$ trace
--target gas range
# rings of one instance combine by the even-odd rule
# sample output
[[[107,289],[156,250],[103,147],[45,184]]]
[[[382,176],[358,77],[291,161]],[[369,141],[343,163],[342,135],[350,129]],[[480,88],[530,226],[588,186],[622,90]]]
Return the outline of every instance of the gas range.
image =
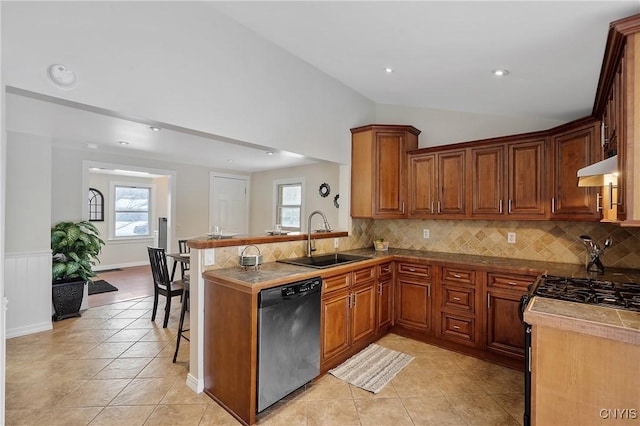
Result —
[[[601,280],[594,278],[582,278],[564,277],[549,275],[543,275],[538,281],[531,293],[532,296],[537,296],[595,305],[640,312],[640,284],[632,283],[624,283]]]

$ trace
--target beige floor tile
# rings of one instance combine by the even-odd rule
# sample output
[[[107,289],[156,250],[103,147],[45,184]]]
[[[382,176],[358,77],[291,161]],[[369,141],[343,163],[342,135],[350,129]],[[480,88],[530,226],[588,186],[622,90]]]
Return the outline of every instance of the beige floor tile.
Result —
[[[451,354],[434,354],[430,352],[422,352],[414,355],[415,359],[412,361],[423,369],[429,371],[455,371],[460,372],[462,371],[458,365],[454,361]]]
[[[138,376],[138,375],[154,358],[140,358],[119,358],[114,360],[107,366],[97,374],[94,377],[94,379],[132,379]]]
[[[462,372],[441,371],[439,372],[434,372],[426,373],[432,383],[441,391],[443,396],[462,395],[485,395],[485,391],[471,378],[466,373]]]
[[[490,425],[501,426],[505,425],[512,426],[518,425],[518,422],[512,417],[495,401],[489,395],[458,395],[445,397],[459,415],[464,419],[467,424],[483,426]]]
[[[81,356],[79,358],[87,359],[92,358],[116,358],[123,354],[133,343],[131,342],[104,342],[95,346],[89,351],[85,353]]]
[[[163,425],[170,426],[196,426],[200,424],[207,407],[204,403],[197,405],[158,405],[149,417],[145,424],[147,426]]]
[[[168,343],[162,342],[146,342],[138,341],[129,347],[129,349],[120,356],[129,358],[132,357],[154,357],[158,355],[167,344]]]
[[[147,309],[128,309],[114,316],[113,318],[118,319],[128,318],[132,319],[136,319],[140,318],[144,315],[150,311]]]
[[[299,400],[325,400],[348,399],[352,399],[351,391],[349,384],[329,374],[327,374],[314,382],[307,384],[305,390],[302,392],[293,396],[294,399]]]
[[[360,422],[354,400],[348,399],[343,400],[307,401],[306,407],[307,425],[311,426],[318,425],[360,425]]]
[[[59,401],[59,407],[102,407],[106,406],[130,383],[131,379],[106,379],[104,380],[90,380],[85,383]]]
[[[139,340],[148,333],[148,329],[125,329],[119,331],[110,337],[105,341],[109,342],[135,342]]]
[[[90,424],[90,426],[142,426],[149,417],[155,408],[155,406],[150,405],[148,406],[109,406],[104,408],[93,420]]]
[[[523,419],[524,411],[524,394],[515,394],[512,393],[508,394],[495,394],[490,396],[517,421],[521,423]]]
[[[83,407],[79,408],[57,408],[46,410],[41,410],[38,415],[29,426],[81,426],[88,425],[97,415],[102,409],[102,407]]]
[[[407,411],[404,407],[400,399],[357,399],[355,403],[360,421],[363,426],[377,426],[384,425],[388,426],[405,425],[414,425]]]
[[[168,378],[133,379],[127,386],[109,405],[142,405],[159,404],[162,399],[177,379],[175,376]]]
[[[170,328],[154,328],[146,332],[146,334],[139,340],[146,341],[171,342],[175,342],[177,337],[176,329]]]
[[[204,393],[199,394],[190,389],[186,384],[186,371],[171,387],[159,404],[211,404],[215,402],[212,399]]]
[[[141,317],[137,319],[127,326],[128,329],[150,329],[158,327],[162,327],[162,322],[156,317],[157,322],[153,322],[149,320],[151,319]]]
[[[391,381],[398,396],[403,397],[415,397],[438,396],[443,396],[443,392],[435,381],[433,380],[431,375],[421,370],[419,370],[410,374],[400,374]]]
[[[186,375],[187,372],[183,365],[172,362],[172,358],[156,357],[139,373],[138,377],[141,378],[168,377],[172,377]]]
[[[351,392],[354,399],[389,398],[397,398],[398,394],[393,384],[393,380],[383,387],[381,391],[376,394],[372,392],[362,389],[354,385],[350,385]]]
[[[288,401],[274,404],[258,415],[257,424],[264,426],[307,426],[307,411],[306,413],[307,402],[303,401]]]
[[[473,370],[468,372],[469,377],[473,378],[487,394],[503,394],[507,393],[522,394],[524,391],[524,373],[520,371],[512,370],[505,367],[493,366],[484,371]]]
[[[136,320],[136,318],[128,318],[114,317],[106,320],[100,324],[100,328],[105,329],[115,329],[119,330],[127,326]]]
[[[207,407],[200,423],[200,426],[236,426],[242,424],[217,404],[208,404]]]
[[[466,425],[465,421],[457,413],[445,397],[439,397],[406,398],[402,398],[402,402],[412,420],[415,425],[424,425],[451,426]]]

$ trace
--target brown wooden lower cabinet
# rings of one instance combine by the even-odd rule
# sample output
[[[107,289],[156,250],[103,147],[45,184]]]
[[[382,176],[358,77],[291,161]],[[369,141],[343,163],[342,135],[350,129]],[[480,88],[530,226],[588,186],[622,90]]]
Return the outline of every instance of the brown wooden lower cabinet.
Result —
[[[521,297],[528,292],[527,287],[535,281],[536,277],[523,275],[509,274],[487,273],[486,299],[486,350],[501,355],[524,359],[524,333],[520,318],[519,307]]]
[[[325,292],[323,293],[321,304],[321,371],[325,372],[353,354],[374,340],[376,336],[376,309],[378,302],[378,297],[375,276],[375,267],[366,268],[329,278],[323,283]],[[334,285],[336,283],[347,283],[347,288],[343,284]],[[341,288],[332,292],[331,288]]]
[[[388,277],[379,279],[377,285],[377,298],[376,321],[376,333],[379,335],[386,332],[393,324],[393,277]]]

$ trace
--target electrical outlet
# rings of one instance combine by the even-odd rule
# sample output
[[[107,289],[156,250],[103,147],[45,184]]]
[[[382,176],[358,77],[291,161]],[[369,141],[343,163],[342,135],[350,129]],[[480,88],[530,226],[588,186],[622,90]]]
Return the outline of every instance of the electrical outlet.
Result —
[[[338,249],[339,247],[339,238],[334,238],[334,249]]]
[[[429,239],[430,237],[430,230],[428,229],[423,229],[423,238],[425,239]]]
[[[211,248],[212,249],[205,249],[204,252],[204,258],[203,260],[204,266],[210,266],[215,264],[215,250]]]
[[[508,232],[507,235],[507,242],[512,244],[516,243],[516,233],[514,232]]]

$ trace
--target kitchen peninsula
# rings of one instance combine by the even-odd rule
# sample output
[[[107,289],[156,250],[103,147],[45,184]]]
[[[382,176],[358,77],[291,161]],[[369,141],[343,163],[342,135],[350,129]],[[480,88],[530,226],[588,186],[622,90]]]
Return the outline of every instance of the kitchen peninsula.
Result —
[[[549,273],[580,277],[588,275],[583,266],[412,250],[392,249],[386,252],[361,249],[347,252],[369,258],[363,261],[321,270],[273,262],[266,263],[258,270],[235,267],[208,271],[203,274],[204,288],[202,293],[204,309],[202,350],[204,391],[245,424],[254,424],[256,420],[257,303],[260,290],[317,276],[323,277],[323,302],[321,326],[321,373],[325,372],[390,331],[515,368],[523,368],[522,340],[524,334],[518,315],[519,296],[527,292],[526,284],[534,281],[540,274]],[[640,283],[640,274],[632,270],[610,270],[607,276]],[[630,313],[630,319],[624,326],[627,334],[640,336],[640,314]],[[364,298],[356,304],[362,310],[357,312],[340,304],[342,292]],[[416,307],[415,296],[423,293],[425,305]],[[345,308],[347,312],[344,323],[336,319]],[[346,330],[344,335],[332,328],[338,324]],[[540,306],[536,297],[529,310]],[[411,278],[412,274],[421,273],[421,279]],[[497,305],[499,310],[497,318],[493,310]],[[487,304],[484,300],[492,300],[495,305]],[[388,325],[385,320],[385,315],[390,316]],[[542,317],[551,313],[541,312]]]

